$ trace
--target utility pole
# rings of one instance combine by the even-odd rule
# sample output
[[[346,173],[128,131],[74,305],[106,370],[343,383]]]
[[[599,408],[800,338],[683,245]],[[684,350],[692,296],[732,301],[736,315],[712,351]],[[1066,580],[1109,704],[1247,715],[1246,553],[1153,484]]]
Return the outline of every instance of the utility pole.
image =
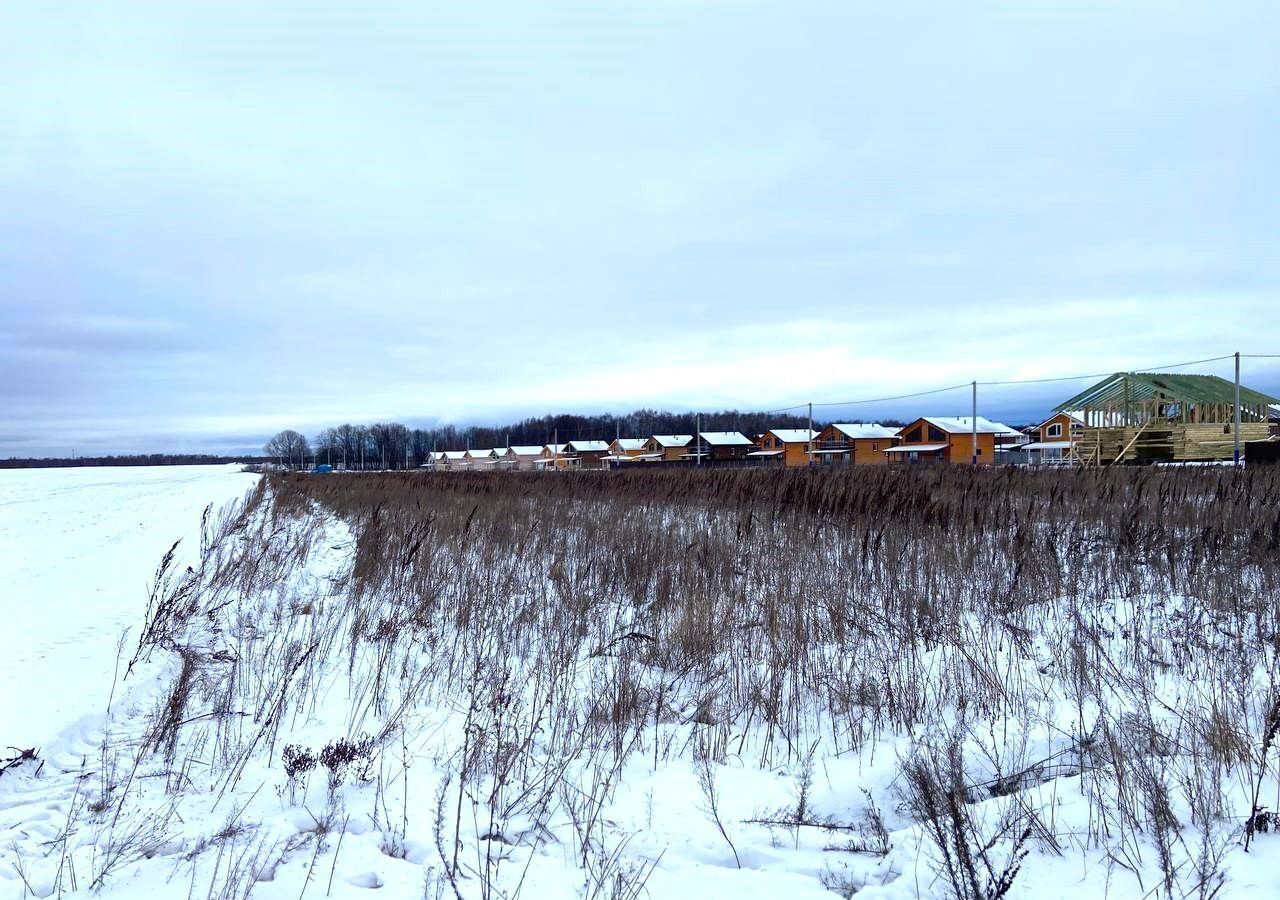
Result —
[[[977,437],[978,433],[977,422],[977,383],[975,379],[972,384],[972,415],[971,419],[972,431],[971,435],[972,445],[972,457],[971,461],[972,465],[976,466],[978,462],[978,442]]]
[[[813,429],[812,402],[808,402],[808,419],[807,466],[813,466]]]
[[[700,421],[700,412],[695,417],[695,431],[694,442],[696,466],[700,467],[702,463]]]
[[[1235,378],[1234,387],[1234,412],[1233,427],[1234,449],[1234,465],[1238,468],[1241,464],[1241,441],[1240,437],[1241,419],[1241,396],[1240,373],[1240,354],[1238,350],[1234,355]]]

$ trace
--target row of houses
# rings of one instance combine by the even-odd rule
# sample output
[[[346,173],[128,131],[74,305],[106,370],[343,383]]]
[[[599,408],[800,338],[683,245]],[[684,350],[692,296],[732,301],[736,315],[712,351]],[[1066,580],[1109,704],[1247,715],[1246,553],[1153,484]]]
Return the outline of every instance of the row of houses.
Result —
[[[1103,465],[1126,462],[1230,460],[1242,442],[1280,441],[1270,424],[1280,410],[1278,399],[1214,376],[1148,372],[1114,374],[1058,405],[1048,419],[1023,431],[982,417],[923,416],[899,429],[872,423],[833,423],[820,429],[775,429],[757,435],[720,431],[600,440],[578,440],[555,444],[433,453],[425,466],[438,469],[596,469],[650,464],[815,466],[908,464],[915,463],[1071,465]]]
[[[776,429],[750,436],[732,430],[605,440],[577,440],[560,443],[433,453],[426,466],[437,469],[518,470],[561,469],[596,469],[650,464],[799,466],[822,465],[883,465],[918,462],[973,463],[975,427],[968,417],[924,417],[900,429],[873,423],[833,423],[821,429]],[[976,432],[976,461],[981,464],[996,463],[1003,452],[1032,440],[1016,429],[978,416]]]

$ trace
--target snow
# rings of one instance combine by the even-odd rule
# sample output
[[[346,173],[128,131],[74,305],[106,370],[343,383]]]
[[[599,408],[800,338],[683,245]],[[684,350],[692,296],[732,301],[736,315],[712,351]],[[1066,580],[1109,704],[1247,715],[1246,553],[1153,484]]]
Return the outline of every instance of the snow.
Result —
[[[674,448],[683,447],[689,444],[693,439],[693,435],[654,435],[652,439],[660,446],[666,448]]]
[[[948,433],[973,433],[973,419],[969,417],[923,417],[925,421]],[[977,432],[981,434],[989,433],[1022,436],[1017,430],[1001,423],[993,422],[983,417],[977,416]]]
[[[615,442],[621,450],[628,451],[637,451],[643,449],[647,441],[642,438],[618,438]]]
[[[565,446],[572,452],[606,452],[610,449],[607,442],[600,440],[577,440],[571,441]]]
[[[850,439],[890,439],[897,436],[899,430],[874,423],[835,423],[831,426]]]
[[[1033,810],[1046,831],[1036,837],[1009,898],[1162,897],[1157,849],[1145,824],[1125,825],[1101,762],[1108,746],[1151,740],[1150,723],[1179,723],[1212,701],[1212,669],[1236,643],[1229,614],[1180,597],[1042,598],[1021,625],[958,613],[944,637],[896,650],[862,681],[871,695],[907,675],[974,696],[920,691],[941,713],[902,730],[881,722],[877,705],[851,694],[838,715],[824,710],[816,686],[796,685],[796,725],[805,740],[784,751],[772,726],[735,716],[715,662],[701,692],[690,676],[585,644],[563,664],[555,702],[573,705],[578,728],[616,699],[621,676],[652,708],[628,727],[630,747],[585,743],[572,757],[554,754],[538,674],[550,672],[524,616],[545,614],[516,602],[495,632],[523,651],[493,658],[493,667],[427,677],[439,656],[428,642],[456,638],[403,625],[372,639],[397,600],[353,591],[353,527],[320,510],[278,521],[265,506],[217,539],[208,561],[244,560],[268,545],[277,551],[267,581],[223,604],[213,585],[224,566],[195,563],[202,613],[191,618],[185,647],[204,654],[205,673],[175,738],[179,777],[160,749],[143,753],[183,663],[160,649],[113,689],[118,629],[133,626],[126,658],[136,644],[150,572],[174,538],[196,547],[201,509],[243,494],[255,481],[228,468],[0,472],[0,588],[22,618],[6,630],[0,745],[40,746],[40,761],[0,776],[0,900],[40,896],[156,897],[359,898],[384,887],[388,897],[454,896],[439,874],[456,832],[461,850],[460,897],[549,899],[638,895],[663,900],[836,898],[947,897],[928,836],[901,801],[904,764],[923,748],[953,740],[978,797],[968,805],[985,836],[1010,809]],[[382,735],[368,769],[327,785],[323,770],[292,784],[282,773],[285,744],[319,748],[337,736]],[[1197,762],[1172,745],[1130,758],[1168,773],[1170,812],[1180,823],[1172,849],[1188,890],[1199,836],[1190,802]],[[1274,865],[1280,835],[1260,834],[1252,856],[1230,841],[1238,825],[1223,818],[1224,899],[1276,895]],[[494,781],[480,774],[464,794],[454,777],[476,735],[496,766],[521,734],[528,747],[500,805],[486,799]],[[886,827],[882,853],[838,846],[868,835],[765,823],[797,808],[801,795],[814,820],[860,824],[877,807]],[[1104,696],[1078,691],[1067,663],[1090,650],[1069,643],[1083,633],[1096,641],[1099,656],[1131,668]],[[297,671],[299,700],[269,715],[278,684],[241,684],[229,673],[252,671],[274,653],[298,663],[276,671],[286,687]],[[633,638],[635,606],[622,596],[596,601],[582,627]],[[565,779],[547,816],[528,798],[547,779]],[[1221,787],[1227,810],[1245,810],[1248,785],[1229,777]],[[847,659],[854,676],[870,657],[867,645],[817,649]],[[647,870],[644,891],[591,892],[593,876],[605,887]],[[1013,773],[1033,775],[1008,792],[976,791],[989,779]],[[703,777],[714,780],[723,832],[709,814]],[[1022,698],[1022,715],[987,716],[1012,693]],[[1262,662],[1239,673],[1241,686],[1264,683]],[[387,667],[395,671],[374,702],[370,687]],[[217,707],[218,691],[235,684],[232,707]],[[799,580],[784,596],[789,605],[806,597]],[[1108,706],[1111,745],[1097,739]],[[231,870],[244,873],[239,890],[226,887]],[[684,511],[653,527],[680,527]],[[732,631],[760,627],[726,621]]]
[[[0,746],[38,746],[60,726],[106,701],[100,689],[86,693],[86,685],[99,687],[110,684],[116,659],[116,643],[123,629],[137,626],[146,602],[149,583],[158,561],[174,542],[180,540],[183,560],[195,549],[202,510],[211,503],[215,510],[243,496],[258,479],[235,466],[113,467],[0,470],[0,597],[4,597],[0,645]]]
[[[701,432],[700,437],[706,444],[714,446],[733,446],[754,445],[750,439],[738,432]]]
[[[1073,446],[1073,442],[1068,440],[1060,441],[1038,441],[1022,445],[1019,449],[1024,451],[1037,450],[1065,450],[1069,449]]]
[[[806,443],[818,437],[818,432],[805,429],[774,429],[769,432],[784,443]]]

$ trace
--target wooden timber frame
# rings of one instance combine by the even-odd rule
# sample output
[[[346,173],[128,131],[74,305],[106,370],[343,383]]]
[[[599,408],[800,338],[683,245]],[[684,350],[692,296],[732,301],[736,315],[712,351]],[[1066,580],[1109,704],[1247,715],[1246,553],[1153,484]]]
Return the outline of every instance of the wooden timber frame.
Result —
[[[1069,412],[1083,421],[1084,429],[1070,456],[1082,465],[1110,465],[1128,463],[1219,461],[1232,459],[1234,446],[1235,383],[1217,376],[1146,372],[1142,373],[1116,373],[1054,408],[1058,412]],[[1266,439],[1271,406],[1280,405],[1280,399],[1240,386],[1241,441]]]

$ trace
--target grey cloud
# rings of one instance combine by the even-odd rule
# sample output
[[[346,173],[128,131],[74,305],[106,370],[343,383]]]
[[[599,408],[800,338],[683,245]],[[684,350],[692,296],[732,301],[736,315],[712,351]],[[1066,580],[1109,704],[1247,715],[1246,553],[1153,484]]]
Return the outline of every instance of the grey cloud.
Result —
[[[1279,70],[1271,44],[1280,13],[1269,1],[1200,10],[1154,3],[990,4],[977,9],[912,1],[879,8],[841,2],[645,4],[566,0],[534,5],[496,0],[492,4],[346,7],[287,2],[256,8],[186,4],[108,9],[95,4],[8,5],[0,17],[0,299],[0,418],[13,433],[45,435],[51,448],[88,438],[115,449],[148,449],[148,440],[253,446],[275,428],[378,418],[487,420],[554,409],[727,403],[750,406],[897,393],[971,377],[1042,376],[1258,348],[1259,324],[1279,302]],[[986,401],[1018,418],[1035,417],[1053,395],[993,391]],[[810,380],[765,376],[812,348]],[[1254,383],[1275,386],[1272,370],[1250,362]]]

